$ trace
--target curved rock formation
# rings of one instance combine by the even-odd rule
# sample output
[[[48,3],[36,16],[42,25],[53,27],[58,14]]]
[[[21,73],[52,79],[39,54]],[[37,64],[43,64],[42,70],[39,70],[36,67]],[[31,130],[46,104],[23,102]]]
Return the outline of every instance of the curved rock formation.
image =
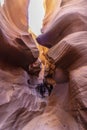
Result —
[[[84,0],[78,0],[76,4],[76,1],[74,0],[67,1],[69,0],[66,1],[68,2],[62,3],[64,1],[61,1],[60,9],[58,6],[58,8],[56,7],[55,11],[53,11],[51,15],[52,15],[52,20],[49,20],[51,16],[49,14],[49,17],[45,20],[44,21],[43,26],[44,24],[43,29],[46,30],[42,32],[44,33],[38,37],[37,40],[40,44],[45,46],[49,47],[49,48],[53,46],[63,39],[65,37],[70,34],[74,33],[75,32],[83,31],[87,31],[87,26],[86,22],[87,18],[86,10],[87,6],[86,5],[86,1]],[[48,13],[50,12],[51,8],[50,6],[50,10],[49,8]],[[54,6],[57,6],[56,1],[55,3],[56,5]],[[48,21],[47,23],[45,22]]]
[[[30,121],[34,118],[43,113],[44,109],[46,105],[46,103],[45,99],[40,98],[40,97],[36,91],[35,90],[36,84],[34,84],[34,82],[38,83],[37,82],[40,79],[38,79],[35,81],[35,77],[34,79],[33,84],[31,87],[28,83],[27,80],[31,79],[30,78],[28,74],[21,69],[17,68],[11,68],[7,69],[5,65],[5,68],[1,69],[0,67],[0,130],[22,130],[23,127]]]
[[[35,117],[39,115],[43,112],[46,105],[46,103],[45,99],[41,99],[37,92],[36,93],[35,88],[39,82],[42,82],[42,76],[38,77],[34,76],[30,76],[26,71],[28,71],[29,67],[38,57],[39,53],[33,38],[32,39],[32,35],[28,33],[28,8],[29,0],[16,0],[18,1],[12,0],[5,0],[3,6],[0,6],[0,130],[22,130],[22,129],[27,122],[31,120]]]
[[[2,61],[12,65],[19,66],[25,69],[26,70],[28,68],[29,64],[33,63],[38,57],[38,50],[34,41],[31,34],[28,33],[28,8],[29,0],[18,0],[16,3],[15,0],[11,0],[7,1],[7,0],[3,3],[5,4],[1,7],[0,8],[0,45],[0,62]]]
[[[37,37],[37,39],[38,43],[49,48],[50,48],[47,54],[47,56],[50,62],[55,64],[57,68],[61,68],[62,70],[68,72],[66,73],[69,78],[68,83],[69,83],[68,88],[67,97],[69,94],[68,101],[66,104],[68,106],[64,107],[62,103],[61,115],[60,111],[54,110],[54,116],[56,116],[55,122],[60,120],[61,124],[57,122],[54,128],[51,128],[50,126],[54,120],[48,122],[49,126],[45,124],[46,129],[53,130],[55,129],[60,130],[75,130],[86,130],[87,128],[87,99],[87,71],[86,73],[87,67],[87,19],[87,15],[86,11],[87,7],[87,1],[85,0],[77,0],[79,1],[71,0],[61,0],[61,4],[57,7],[56,1],[54,7],[55,12],[54,10],[50,15],[51,4],[49,7],[50,9],[47,10],[47,14],[44,21],[43,26],[43,34]],[[62,96],[66,93],[66,85],[62,83],[62,90],[58,89],[58,91],[54,93],[54,95],[63,92],[60,96],[60,100],[56,101],[55,107],[58,103],[58,105],[56,109],[60,108],[60,102],[62,102],[63,98],[65,99],[65,103],[68,100]],[[67,127],[63,127],[65,121],[68,125]],[[56,96],[54,96],[52,101],[57,100]],[[69,113],[70,118],[69,116],[70,121],[66,115],[66,111],[68,116]],[[51,120],[47,116],[46,114],[45,117],[46,119]],[[55,109],[54,105],[49,112],[49,114],[52,109]],[[59,88],[60,84],[56,84]],[[50,101],[52,99],[49,99],[49,102],[54,103]],[[63,118],[65,117],[67,118],[65,119]],[[46,1],[49,2],[49,0]],[[64,110],[65,113],[63,113]],[[51,114],[48,115],[51,116]]]
[[[32,34],[28,33],[28,11],[27,13],[28,8],[29,0],[5,0],[4,6],[0,6],[0,130],[87,130],[87,97],[87,58],[86,60],[87,54],[87,43],[86,45],[87,39],[87,15],[86,11],[87,7],[87,0],[77,0],[79,1],[73,0],[44,0],[44,4],[46,13],[43,23],[43,27],[42,30],[43,34],[38,37],[37,36],[37,40],[40,44],[50,48],[48,51],[46,56],[49,61],[56,66],[54,74],[54,78],[57,84],[54,87],[53,92],[49,98],[41,98],[39,94],[35,89],[38,84],[42,82],[43,78],[43,69],[38,76],[30,75],[26,72],[30,67],[33,71],[32,65],[36,70],[37,68],[36,63],[32,64],[38,57],[38,50],[33,39]]]

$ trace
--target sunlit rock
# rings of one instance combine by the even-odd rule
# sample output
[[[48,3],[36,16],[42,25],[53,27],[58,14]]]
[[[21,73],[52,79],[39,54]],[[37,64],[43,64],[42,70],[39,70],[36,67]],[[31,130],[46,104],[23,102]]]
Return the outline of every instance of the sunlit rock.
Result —
[[[52,0],[51,1],[50,3],[50,0],[44,0],[44,4],[45,16],[43,20],[43,25],[42,32],[46,32],[47,28],[48,29],[50,28],[48,27],[51,23],[52,25],[53,18],[56,14],[56,12],[57,14],[60,9],[61,4],[62,0],[54,0],[56,1]]]
[[[28,33],[28,9],[29,1],[21,0],[23,1],[19,0],[16,3],[15,0],[8,1],[6,0],[3,6],[1,7],[0,8],[0,45],[0,59],[9,64],[11,64],[11,63],[16,66],[19,66],[25,69],[27,69],[29,65],[30,64],[34,62],[38,57],[38,50],[34,41],[31,34]]]
[[[65,4],[61,2],[60,6],[56,7],[55,11],[53,11],[51,15],[52,19],[50,20],[47,19],[50,18],[50,14],[49,16],[44,22],[46,23],[43,23],[43,30],[44,28],[43,34],[38,37],[37,36],[37,41],[42,45],[50,48],[51,47],[58,43],[60,41],[65,37],[70,34],[81,31],[86,31],[87,29],[86,19],[87,19],[86,9],[87,7],[86,3],[87,1],[85,0],[79,0],[76,2],[75,0],[72,0],[65,2]],[[48,12],[49,13],[51,8],[51,6]],[[54,6],[57,6],[57,4],[55,3],[56,5]]]
[[[34,34],[28,32],[28,7],[29,1],[23,0],[5,0],[5,2],[0,8],[0,130],[81,130],[87,130],[87,83],[87,44],[87,12],[86,14],[87,6],[87,0],[52,0],[44,0],[45,16],[43,22],[43,26],[42,30],[43,34],[38,37],[37,38],[38,43],[51,49],[42,48],[41,46],[38,46],[40,53],[40,57],[44,65],[41,69],[40,73],[38,75],[34,75],[36,72],[38,65],[42,65],[36,61],[38,58],[38,51],[37,47],[33,38]],[[53,72],[50,81],[55,80],[56,84],[53,89],[52,94],[47,98],[48,94],[46,90],[44,98],[36,88],[42,81],[47,79],[44,78],[46,70],[49,76],[49,72]],[[46,67],[45,71],[44,70],[45,66]],[[46,54],[43,53],[46,52]],[[44,54],[44,56],[41,55]]]
[[[58,81],[59,79],[58,75],[61,76],[60,70],[62,69],[65,73],[66,71],[66,75],[68,78],[68,90],[69,90],[66,95],[68,96],[69,94],[68,101],[66,104],[67,106],[62,108],[61,110],[61,114],[60,116],[60,111],[54,110],[55,112],[57,114],[53,114],[56,116],[55,122],[57,121],[61,121],[61,126],[59,122],[58,124],[57,122],[56,127],[52,128],[50,126],[53,122],[53,118],[51,123],[51,120],[49,124],[50,125],[47,125],[46,129],[53,130],[55,129],[60,130],[81,130],[86,130],[87,128],[87,77],[87,49],[87,15],[86,11],[87,7],[87,1],[85,0],[77,0],[79,1],[71,0],[62,0],[60,6],[58,6],[54,5],[55,11],[53,11],[46,19],[46,15],[45,14],[45,19],[43,25],[43,34],[42,34],[36,38],[39,44],[47,47],[50,48],[46,56],[49,61],[53,64],[59,69],[58,74],[56,78],[57,83]],[[58,103],[59,106],[55,107],[58,109],[60,108],[60,102],[62,102],[63,98],[63,94],[65,94],[67,89],[65,84],[63,84],[62,90],[58,89],[57,94],[59,93],[60,94],[60,101],[58,101],[58,98],[53,99],[53,101],[51,105],[53,106],[53,109],[55,109],[54,105],[53,104],[56,99],[56,104]],[[50,8],[47,12],[49,13],[51,8],[53,8],[54,7],[49,6]],[[69,113],[69,120],[68,121],[68,117],[66,117],[66,111],[68,116]],[[50,118],[45,115],[46,119],[50,120]],[[63,122],[67,122],[68,126],[63,124],[65,123]],[[60,86],[59,82],[56,87]],[[64,91],[61,95],[60,92],[64,90]],[[64,98],[66,103],[67,99],[65,98]],[[49,109],[50,112],[52,109],[51,107],[51,110]],[[63,113],[63,109],[64,111],[65,113]],[[65,126],[63,129],[63,125]],[[54,98],[55,96],[51,97]],[[57,79],[58,76],[58,80]]]
[[[39,53],[36,45],[32,36],[32,34],[28,33],[28,9],[29,1],[27,0],[16,0],[18,1],[12,0],[5,0],[5,3],[1,6],[0,7],[0,130],[22,130],[23,127],[31,120],[37,116],[43,113],[44,109],[46,105],[46,100],[41,98],[39,93],[37,92],[35,88],[43,79],[43,73],[39,76],[30,76],[29,73],[29,66],[37,60]]]

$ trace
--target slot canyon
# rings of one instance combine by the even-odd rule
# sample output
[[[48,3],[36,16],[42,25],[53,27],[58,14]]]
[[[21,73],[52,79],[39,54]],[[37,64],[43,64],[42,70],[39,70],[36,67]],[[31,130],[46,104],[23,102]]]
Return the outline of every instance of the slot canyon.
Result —
[[[45,12],[44,17],[42,21],[41,33],[36,34],[30,26],[29,21],[31,17],[29,17],[29,7],[31,0],[0,0],[0,130],[87,130],[87,47],[87,0],[43,0],[43,7]],[[38,13],[37,21],[39,22],[39,15]],[[38,27],[35,22],[34,26]]]

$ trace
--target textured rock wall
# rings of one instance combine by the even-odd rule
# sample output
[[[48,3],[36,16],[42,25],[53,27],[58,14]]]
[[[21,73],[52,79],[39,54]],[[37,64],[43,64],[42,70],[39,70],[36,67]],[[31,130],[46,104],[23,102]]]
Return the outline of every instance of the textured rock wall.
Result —
[[[68,94],[69,94],[67,110],[67,114],[69,114],[71,121],[69,120],[68,121],[68,126],[70,122],[72,122],[69,127],[65,128],[59,127],[60,125],[53,129],[58,129],[60,130],[65,129],[86,130],[87,128],[87,99],[86,101],[87,95],[87,71],[86,73],[87,67],[87,41],[87,15],[86,11],[87,7],[87,1],[85,0],[77,0],[79,1],[71,0],[60,1],[61,5],[57,7],[56,1],[54,7],[56,7],[50,16],[50,10],[52,7],[50,6],[47,12],[48,12],[49,16],[47,18],[45,14],[45,18],[43,25],[43,34],[37,37],[37,41],[42,45],[47,47],[50,48],[47,54],[47,56],[50,62],[55,64],[57,68],[61,69],[66,72],[66,74],[69,78],[68,83],[69,81],[69,90]],[[61,119],[62,115],[64,118],[66,114],[65,113],[64,115],[62,110],[61,115],[61,116],[58,115],[56,121]],[[77,125],[73,124],[73,122],[71,118],[75,118],[74,119]],[[62,122],[62,126],[64,121],[69,118],[64,119],[63,117]],[[56,103],[60,104],[59,102],[62,101],[62,98]],[[62,93],[59,89],[57,93]],[[58,110],[57,114],[61,114]],[[65,111],[66,111],[64,107],[63,109]],[[55,80],[58,82],[58,79]],[[61,98],[63,95],[60,95]],[[74,128],[71,126],[75,126]],[[65,85],[62,86],[65,87]],[[58,86],[59,88],[59,83]]]
[[[43,76],[41,75],[40,77],[34,76],[31,77],[28,73],[29,65],[31,65],[38,57],[39,53],[33,38],[32,39],[32,35],[28,33],[28,7],[29,1],[27,0],[16,0],[18,1],[12,0],[5,0],[4,5],[0,7],[0,130],[22,130],[22,129],[26,124],[28,122],[34,118],[42,113],[43,113],[44,109],[46,105],[46,101],[45,99],[41,99],[40,95],[35,91],[35,88],[39,82],[43,82],[42,81]],[[30,85],[29,83],[30,80]]]
[[[6,0],[3,6],[1,7],[0,8],[0,41],[1,46],[0,47],[0,57],[1,61],[3,61],[7,63],[11,64],[11,63],[16,66],[20,66],[25,69],[27,69],[28,65],[32,63],[38,58],[38,54],[39,54],[38,50],[34,41],[31,34],[28,33],[28,7],[29,1],[27,0],[18,0],[16,3],[15,0]]]
[[[29,75],[24,71],[23,70],[18,68],[18,69],[13,68],[7,69],[8,68],[4,69],[0,69],[0,130],[22,130],[23,127],[30,121],[34,118],[43,113],[44,109],[46,105],[46,101],[45,99],[41,99],[40,96],[35,90],[36,85],[33,84],[33,87],[32,85],[30,86],[27,81],[28,80],[30,79]],[[35,81],[35,77],[33,82],[34,83]],[[38,79],[39,80],[38,78],[36,81],[36,83]]]
[[[87,0],[56,0],[49,1],[51,0],[45,0],[44,5],[46,13],[45,17],[43,21],[43,26],[42,30],[43,34],[37,37],[37,41],[41,44],[49,48],[47,55],[48,60],[56,65],[56,69],[64,71],[67,77],[68,77],[68,81],[63,83],[58,83],[60,77],[62,78],[61,71],[54,72],[58,73],[54,76],[57,83],[54,87],[52,94],[49,98],[41,98],[39,94],[35,88],[38,83],[42,82],[43,78],[43,71],[37,76],[32,75],[32,76],[27,73],[29,67],[38,57],[38,50],[36,46],[32,36],[28,31],[28,14],[27,10],[29,1],[25,0],[17,0],[15,3],[15,0],[5,0],[4,6],[0,7],[0,130],[87,130],[87,99],[86,101],[87,95],[87,61],[86,57],[87,53],[87,47],[86,43],[87,39],[87,12],[86,14],[87,6]]]

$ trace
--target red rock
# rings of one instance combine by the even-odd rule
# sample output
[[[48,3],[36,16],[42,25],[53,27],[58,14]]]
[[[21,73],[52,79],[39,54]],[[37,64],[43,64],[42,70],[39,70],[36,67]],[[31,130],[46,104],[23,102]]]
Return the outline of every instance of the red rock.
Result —
[[[16,3],[15,0],[10,0],[8,1],[6,0],[3,6],[1,7],[0,8],[0,45],[0,62],[3,61],[9,64],[16,65],[14,66],[19,66],[25,69],[27,69],[29,65],[30,64],[34,62],[38,57],[39,52],[33,39],[31,34],[28,33],[28,8],[29,0],[21,0],[23,1],[18,0]]]

